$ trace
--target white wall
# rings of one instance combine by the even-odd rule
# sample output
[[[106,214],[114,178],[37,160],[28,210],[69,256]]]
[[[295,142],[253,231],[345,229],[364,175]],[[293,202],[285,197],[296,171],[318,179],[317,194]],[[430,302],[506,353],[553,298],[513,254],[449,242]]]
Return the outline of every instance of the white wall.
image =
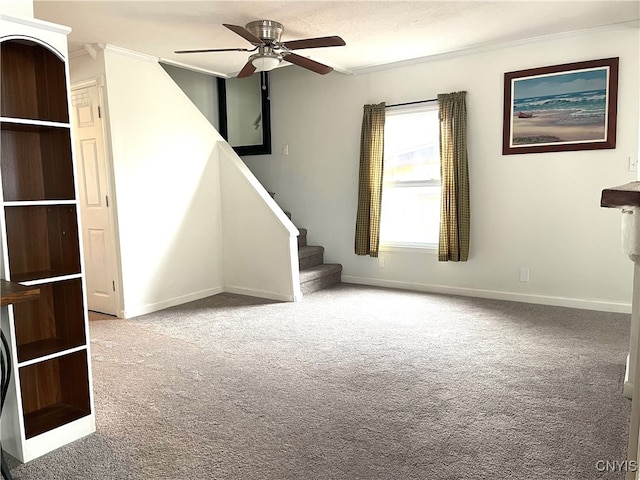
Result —
[[[635,172],[628,172],[628,157],[638,153],[639,57],[639,29],[623,28],[578,35],[563,36],[447,58],[350,77],[335,72],[323,77],[292,66],[271,73],[272,124],[274,155],[243,158],[247,164],[283,207],[292,212],[295,225],[309,228],[309,243],[325,245],[325,261],[342,263],[345,281],[618,311],[631,311],[632,264],[621,252],[619,211],[599,208],[601,189],[635,180]],[[468,263],[438,263],[435,252],[413,251],[384,251],[385,266],[381,269],[378,260],[353,254],[357,193],[360,130],[363,104],[383,102],[394,103],[434,98],[438,93],[467,90],[469,160],[472,216],[470,258]],[[614,56],[620,56],[617,149],[609,150],[502,156],[501,151],[504,72]],[[519,268],[530,268],[530,283],[519,283]],[[281,144],[289,144],[289,156],[281,156]]]
[[[105,76],[104,52],[103,49],[96,46],[96,59],[92,58],[87,52],[83,51],[75,53],[71,58],[69,62],[69,72],[71,85],[82,81],[91,80]]]
[[[211,75],[194,71],[179,67],[167,64],[160,64],[184,92],[187,96],[216,129],[219,130],[219,108],[218,95],[217,78]]]
[[[287,301],[293,301],[301,299],[298,263],[297,246],[298,231],[229,145],[225,142],[219,142],[219,158],[221,182],[224,258],[224,277],[225,291]]]
[[[105,59],[114,175],[117,198],[125,316],[133,316],[220,292],[223,288],[221,223],[220,212],[219,181],[216,146],[221,137],[159,65],[155,60],[122,53],[108,47],[104,53]]]
[[[120,249],[125,317],[131,317],[206,296],[227,291],[281,300],[294,300],[300,297],[297,264],[297,231],[242,161],[154,58],[108,45],[105,51],[100,50],[95,60],[84,54],[71,61],[72,83],[102,76],[106,78],[107,108],[118,216],[118,237]]]

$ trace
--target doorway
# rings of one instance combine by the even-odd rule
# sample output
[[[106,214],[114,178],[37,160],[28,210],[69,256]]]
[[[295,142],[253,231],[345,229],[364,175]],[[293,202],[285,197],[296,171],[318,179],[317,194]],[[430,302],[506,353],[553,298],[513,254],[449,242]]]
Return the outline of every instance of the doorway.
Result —
[[[119,265],[117,253],[115,202],[112,194],[109,158],[106,151],[105,130],[102,102],[103,92],[98,80],[73,85],[71,89],[72,117],[76,158],[84,256],[87,290],[88,310],[114,315],[123,310],[121,305]]]

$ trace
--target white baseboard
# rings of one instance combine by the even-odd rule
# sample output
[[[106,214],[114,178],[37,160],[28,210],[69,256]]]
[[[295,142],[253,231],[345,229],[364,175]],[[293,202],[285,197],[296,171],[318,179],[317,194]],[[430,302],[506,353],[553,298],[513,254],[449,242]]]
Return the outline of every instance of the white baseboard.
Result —
[[[550,296],[525,294],[510,292],[437,285],[419,284],[399,281],[347,275],[342,275],[342,282],[349,283],[394,288],[442,294],[446,294],[522,302],[527,303],[548,305],[618,313],[631,313],[631,304],[609,302]]]
[[[151,313],[167,308],[178,305],[197,300],[221,293],[225,291],[222,287],[216,287],[214,288],[208,289],[169,299],[159,302],[151,304],[143,305],[122,311],[122,318],[127,319],[146,314]]]
[[[294,295],[282,294],[280,293],[247,288],[234,286],[224,286],[224,292],[232,293],[237,294],[280,301],[291,302],[295,301]]]
[[[432,293],[457,295],[502,300],[517,301],[527,303],[549,305],[619,313],[631,313],[631,305],[628,304],[537,295],[531,295],[509,292],[467,288],[425,284],[419,284],[399,281],[347,275],[342,275],[341,282],[427,292]],[[151,304],[143,305],[117,312],[120,317],[126,319],[149,313],[221,293],[226,292],[280,301],[290,302],[300,300],[293,295],[234,286],[225,286],[205,290]]]

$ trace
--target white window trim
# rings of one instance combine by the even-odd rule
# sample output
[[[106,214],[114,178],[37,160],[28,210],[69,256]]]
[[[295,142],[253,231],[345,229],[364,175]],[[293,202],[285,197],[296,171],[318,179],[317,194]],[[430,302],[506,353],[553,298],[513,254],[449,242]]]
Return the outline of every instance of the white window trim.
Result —
[[[427,253],[437,253],[438,249],[438,245],[431,243],[410,243],[390,242],[380,243],[379,251],[395,252],[404,252]]]

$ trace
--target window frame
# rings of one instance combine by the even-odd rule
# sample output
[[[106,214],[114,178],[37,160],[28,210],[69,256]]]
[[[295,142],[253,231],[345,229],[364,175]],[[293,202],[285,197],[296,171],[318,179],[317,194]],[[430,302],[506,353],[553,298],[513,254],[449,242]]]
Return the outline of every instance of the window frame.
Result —
[[[437,252],[438,246],[438,239],[435,243],[428,242],[393,241],[384,240],[381,235],[380,240],[380,251],[423,251]],[[405,104],[387,107],[385,115],[400,115],[426,111],[438,113],[438,104],[436,100],[425,102],[421,102],[413,104]],[[425,187],[429,188],[440,187],[440,199],[442,190],[442,180],[417,180],[395,181],[385,181],[383,171],[382,202],[384,202],[384,196],[385,189],[408,188]],[[382,223],[385,217],[381,215],[381,234],[382,232]],[[441,204],[438,209],[441,210]]]

